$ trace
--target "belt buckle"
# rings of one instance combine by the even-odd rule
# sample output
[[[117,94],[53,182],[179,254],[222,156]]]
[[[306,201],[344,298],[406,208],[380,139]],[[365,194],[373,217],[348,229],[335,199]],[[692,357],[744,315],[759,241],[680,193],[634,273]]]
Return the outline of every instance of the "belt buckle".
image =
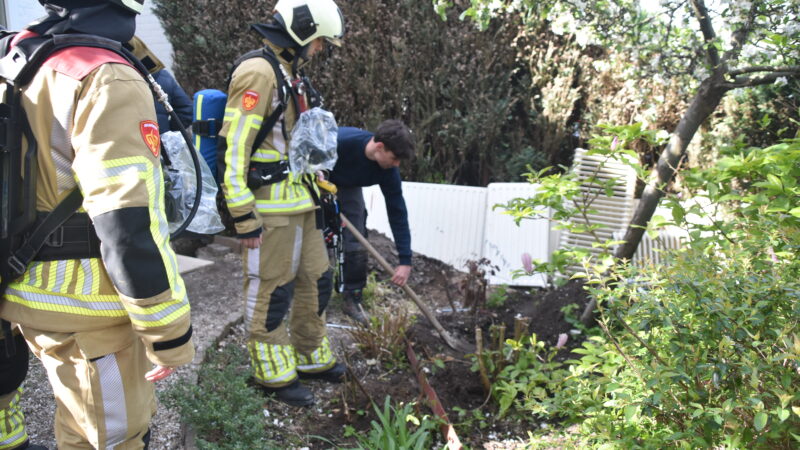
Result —
[[[62,226],[55,230],[47,237],[45,241],[45,245],[58,248],[62,247],[64,243],[64,227]]]

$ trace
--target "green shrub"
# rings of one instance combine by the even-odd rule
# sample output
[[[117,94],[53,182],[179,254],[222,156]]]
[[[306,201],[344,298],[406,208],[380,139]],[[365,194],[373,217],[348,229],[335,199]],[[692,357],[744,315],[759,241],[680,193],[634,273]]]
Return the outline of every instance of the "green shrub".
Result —
[[[247,356],[245,350],[237,346],[228,346],[223,350],[209,349],[208,359],[199,369],[197,385],[188,380],[179,380],[160,396],[165,405],[178,409],[184,423],[191,425],[196,430],[198,449],[220,449],[241,450],[275,448],[281,448],[271,441],[264,417],[264,398],[262,394],[247,384],[249,373]]]
[[[647,270],[622,266],[608,276],[590,275],[591,292],[599,301],[599,329],[574,352],[575,359],[561,362],[553,358],[554,351],[534,338],[507,342],[503,350],[510,362],[493,381],[493,394],[503,413],[577,425],[582,445],[627,448],[796,448],[800,443],[800,327],[800,261],[797,257],[800,241],[800,187],[796,181],[800,175],[800,140],[794,139],[765,149],[732,148],[713,170],[687,172],[686,185],[691,189],[701,189],[707,201],[687,204],[672,201],[673,223],[691,230],[686,248],[673,254],[668,264]]]
[[[444,23],[435,12],[429,0],[339,0],[347,30],[342,47],[313,62],[306,72],[325,97],[325,107],[335,113],[338,124],[373,129],[386,118],[402,119],[412,128],[417,144],[417,159],[402,167],[405,177],[412,180],[478,185],[519,178],[520,160],[513,156],[521,152],[529,156],[525,163],[540,167],[528,109],[533,95],[526,64],[518,62],[515,42],[520,20],[497,21],[487,32],[480,32],[471,23],[459,20],[457,12],[452,12]],[[189,93],[204,88],[224,89],[232,62],[240,55],[261,45],[256,34],[248,30],[250,24],[265,21],[275,2],[264,0],[155,0],[156,11],[174,48],[175,74]]]

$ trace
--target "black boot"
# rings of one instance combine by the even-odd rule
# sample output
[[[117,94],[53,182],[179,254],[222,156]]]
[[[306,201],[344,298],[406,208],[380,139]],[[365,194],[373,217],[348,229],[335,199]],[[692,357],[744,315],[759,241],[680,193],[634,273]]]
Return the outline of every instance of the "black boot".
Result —
[[[27,441],[20,446],[21,447],[17,447],[13,450],[48,450],[48,448],[44,446],[30,443],[30,441]]]
[[[342,309],[343,313],[355,321],[363,325],[369,324],[361,305],[363,297],[362,290],[358,289],[356,290],[348,290],[344,291],[343,296]]]
[[[265,386],[261,386],[266,393],[270,395],[274,395],[277,400],[292,406],[308,406],[313,405],[315,401],[313,393],[299,382],[297,380],[289,385],[277,388],[270,388]]]
[[[298,371],[299,377],[303,379],[318,379],[329,382],[336,383],[343,382],[346,371],[346,365],[337,362],[333,367],[321,372],[306,372]]]

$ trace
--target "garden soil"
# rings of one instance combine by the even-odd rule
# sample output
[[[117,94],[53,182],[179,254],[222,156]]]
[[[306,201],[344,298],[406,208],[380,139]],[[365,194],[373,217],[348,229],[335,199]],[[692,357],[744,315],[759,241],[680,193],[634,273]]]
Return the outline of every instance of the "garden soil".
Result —
[[[393,356],[369,355],[359,344],[356,325],[341,313],[340,300],[335,297],[328,309],[329,336],[338,358],[349,366],[348,380],[341,384],[330,384],[320,381],[307,381],[318,402],[311,408],[292,408],[269,398],[264,399],[265,420],[282,429],[285,442],[276,442],[278,446],[296,447],[298,442],[311,449],[353,446],[355,440],[344,436],[345,426],[364,434],[374,418],[371,403],[382,405],[387,395],[395,402],[418,402],[418,415],[432,415],[422,397],[417,377],[405,358],[407,344],[398,344]],[[561,288],[545,290],[521,288],[506,288],[502,306],[463,308],[467,287],[476,280],[462,268],[454,268],[434,259],[415,254],[410,285],[422,300],[434,310],[439,321],[453,337],[475,344],[476,328],[482,331],[486,349],[492,349],[492,337],[496,340],[498,327],[505,326],[505,338],[513,337],[516,322],[526,320],[525,334],[536,333],[539,339],[554,345],[562,332],[571,336],[566,349],[579,345],[580,336],[562,311],[565,306],[575,303],[571,315],[576,318],[588,300],[580,284],[571,282]],[[376,303],[367,305],[367,312],[376,317],[397,317],[404,312],[417,315],[405,333],[426,377],[452,422],[463,422],[481,416],[485,426],[460,427],[459,439],[471,448],[502,449],[518,448],[532,425],[495,419],[496,406],[489,400],[469,357],[446,346],[438,334],[400,289],[392,286],[375,261],[370,261],[370,270],[376,274]],[[158,383],[156,389],[161,392],[177,381],[194,381],[206,350],[231,345],[243,346],[246,334],[241,319],[241,261],[238,252],[223,244],[215,243],[204,247],[183,249],[215,263],[184,275],[192,304],[192,316],[197,355],[193,363],[179,369],[178,373]],[[23,405],[32,442],[55,448],[52,426],[54,407],[51,390],[39,362],[32,358],[29,375],[24,385]],[[152,424],[151,449],[194,449],[191,429],[182,424],[178,412],[160,405]],[[379,233],[371,232],[368,239],[392,265],[398,263],[392,241]]]

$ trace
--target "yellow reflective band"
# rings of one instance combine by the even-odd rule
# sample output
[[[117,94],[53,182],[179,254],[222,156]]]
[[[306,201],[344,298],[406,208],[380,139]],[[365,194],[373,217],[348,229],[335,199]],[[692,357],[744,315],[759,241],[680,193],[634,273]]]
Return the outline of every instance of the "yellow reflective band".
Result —
[[[106,317],[125,317],[127,313],[119,299],[116,295],[92,295],[79,297],[68,294],[57,294],[34,287],[17,284],[13,284],[7,289],[6,300],[15,303],[34,309],[87,316]]]
[[[225,197],[229,207],[239,206],[253,200],[252,194],[246,184],[246,176],[249,157],[249,150],[247,146],[247,138],[251,130],[260,128],[261,118],[258,114],[243,116],[236,108],[226,108],[224,122],[230,122],[226,139],[228,149],[225,154],[226,169],[223,182],[226,188]]]
[[[296,353],[297,369],[306,372],[320,372],[328,369],[334,366],[336,361],[331,351],[328,338],[327,336],[323,338],[321,345],[308,356]]]
[[[256,208],[258,212],[263,213],[289,212],[294,211],[298,211],[308,209],[314,206],[310,198],[308,199],[302,200],[290,203],[281,203],[280,201],[258,200],[256,202]]]
[[[74,291],[77,293],[83,293],[83,289],[85,284],[85,277],[86,277],[84,264],[89,262],[85,260],[77,260],[75,266],[75,286]]]
[[[293,380],[297,377],[295,368],[296,364],[294,352],[292,346],[276,345],[255,341],[251,341],[247,344],[251,359],[251,364],[254,370],[256,378],[264,384],[268,384],[284,385]]]
[[[173,322],[184,315],[189,313],[190,307],[188,299],[184,298],[183,299],[166,302],[155,305],[144,307],[140,307],[126,303],[125,306],[128,311],[131,320],[134,324],[142,327],[149,328],[167,325]]]
[[[255,198],[251,191],[248,192],[237,198],[233,198],[226,201],[229,208],[233,208],[253,201]]]
[[[251,156],[251,161],[262,162],[272,162],[279,161],[284,159],[282,154],[276,150],[269,150],[259,149]]]
[[[202,109],[203,101],[205,96],[203,94],[199,94],[195,103],[196,107],[196,111],[195,120],[197,121],[202,120]],[[195,134],[195,149],[199,149],[201,145],[201,138],[199,134]]]
[[[48,291],[54,291],[57,279],[54,272],[57,272],[57,267],[58,261],[54,262],[50,262],[47,266],[47,274],[46,278],[47,282],[44,288]]]
[[[20,395],[23,389],[18,388],[7,409],[0,410],[0,450],[15,448],[25,442],[28,438],[25,427],[24,416],[19,404]]]

